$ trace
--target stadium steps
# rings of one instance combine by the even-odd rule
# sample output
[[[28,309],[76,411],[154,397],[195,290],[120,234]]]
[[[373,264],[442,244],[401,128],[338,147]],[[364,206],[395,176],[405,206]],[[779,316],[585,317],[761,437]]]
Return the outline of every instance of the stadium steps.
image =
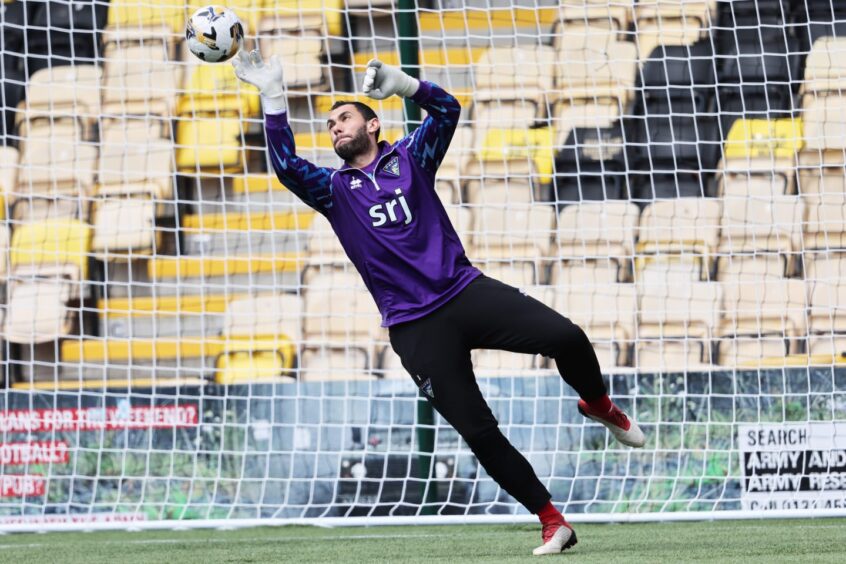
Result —
[[[184,218],[182,228],[187,253],[191,255],[218,256],[249,255],[275,255],[281,253],[298,251],[306,244],[299,232],[309,228],[315,212],[295,212],[255,213],[222,213],[189,215]]]

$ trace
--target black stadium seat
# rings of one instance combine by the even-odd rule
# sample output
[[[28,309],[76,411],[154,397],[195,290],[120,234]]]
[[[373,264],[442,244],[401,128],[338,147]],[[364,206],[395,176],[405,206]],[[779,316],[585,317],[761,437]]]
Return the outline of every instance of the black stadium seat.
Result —
[[[572,129],[562,149],[557,155],[555,160],[554,195],[557,202],[564,205],[587,200],[627,199],[627,177],[625,171],[624,153],[625,141],[620,122],[605,128],[586,127]]]
[[[106,26],[108,8],[106,3],[92,0],[35,2],[31,18],[32,26],[27,35],[30,56],[28,71],[30,75],[42,68],[72,64],[98,64],[101,57],[101,31]]]

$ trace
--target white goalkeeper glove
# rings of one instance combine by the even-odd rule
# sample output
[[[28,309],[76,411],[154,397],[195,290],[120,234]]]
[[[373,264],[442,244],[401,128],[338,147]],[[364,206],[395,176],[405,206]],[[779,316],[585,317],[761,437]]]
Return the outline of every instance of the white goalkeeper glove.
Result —
[[[277,114],[287,110],[286,98],[284,93],[283,74],[281,64],[275,55],[271,57],[269,65],[265,64],[258,49],[254,50],[247,54],[244,49],[240,49],[237,55],[231,62],[236,75],[239,79],[258,88],[261,96],[262,106],[266,114]]]
[[[381,100],[395,94],[404,97],[411,97],[416,93],[419,87],[419,81],[397,68],[383,63],[377,59],[373,59],[368,62],[363,83],[363,93],[373,99]]]

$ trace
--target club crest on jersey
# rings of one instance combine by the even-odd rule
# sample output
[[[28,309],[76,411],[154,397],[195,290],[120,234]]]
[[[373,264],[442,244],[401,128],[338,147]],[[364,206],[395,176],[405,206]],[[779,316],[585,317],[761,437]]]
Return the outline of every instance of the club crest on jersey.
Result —
[[[383,171],[395,176],[400,176],[399,158],[395,156],[383,167]]]
[[[350,189],[354,190],[361,187],[362,183],[361,179],[357,178],[354,178],[350,183]]]

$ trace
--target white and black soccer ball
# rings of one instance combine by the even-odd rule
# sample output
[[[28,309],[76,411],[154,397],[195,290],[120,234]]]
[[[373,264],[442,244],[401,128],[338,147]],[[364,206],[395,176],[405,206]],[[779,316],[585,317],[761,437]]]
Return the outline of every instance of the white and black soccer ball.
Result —
[[[215,63],[227,61],[237,53],[243,40],[244,32],[242,23],[234,11],[220,5],[211,5],[199,9],[190,17],[186,25],[186,39],[189,50],[202,61]]]

